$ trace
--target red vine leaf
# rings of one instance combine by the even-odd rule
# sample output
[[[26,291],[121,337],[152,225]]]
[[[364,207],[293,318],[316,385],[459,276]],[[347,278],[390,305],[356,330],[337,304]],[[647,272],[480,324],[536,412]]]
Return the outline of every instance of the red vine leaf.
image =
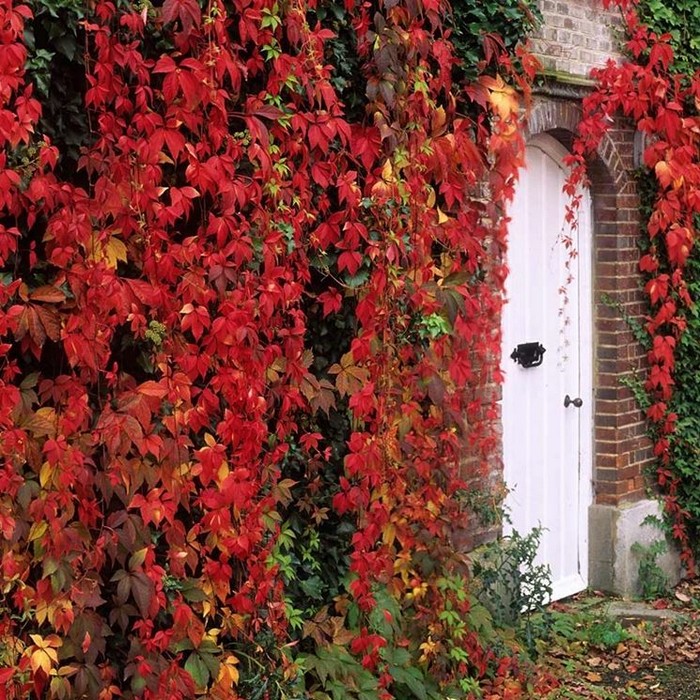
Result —
[[[165,24],[169,23],[179,19],[186,35],[190,34],[194,28],[199,27],[201,20],[201,10],[196,0],[165,0],[162,7],[162,17]]]

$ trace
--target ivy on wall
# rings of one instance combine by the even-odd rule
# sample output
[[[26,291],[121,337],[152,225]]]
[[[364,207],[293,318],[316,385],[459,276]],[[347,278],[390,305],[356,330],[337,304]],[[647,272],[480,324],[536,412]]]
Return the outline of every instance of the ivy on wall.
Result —
[[[671,69],[675,72],[691,77],[699,67],[698,56],[700,52],[700,6],[692,0],[639,0],[637,7],[640,20],[658,35],[669,34],[674,53],[674,58]]]
[[[686,327],[676,346],[674,374],[675,387],[669,409],[679,417],[670,440],[671,463],[674,473],[678,478],[678,500],[688,517],[687,525],[691,542],[697,556],[700,524],[700,423],[697,410],[700,405],[700,317],[697,306],[700,295],[700,254],[697,247],[692,246],[683,276],[693,304],[683,312]],[[657,34],[669,34],[674,58],[669,68],[686,80],[690,80],[700,68],[700,5],[684,0],[641,0],[638,6],[640,18]],[[641,175],[644,182],[641,189],[644,199],[644,210],[649,216],[653,208],[655,196],[654,189],[647,184],[654,181],[653,173],[647,170]],[[661,254],[659,262],[666,274],[672,273],[670,261]],[[693,111],[693,104],[688,100],[683,104],[686,110]],[[650,248],[654,243],[646,237],[644,245]]]
[[[483,637],[487,614],[470,593],[463,560],[450,542],[455,524],[465,520],[460,498],[467,466],[476,476],[487,470],[497,441],[495,395],[483,391],[498,374],[499,337],[493,331],[500,311],[506,234],[503,212],[522,158],[519,92],[527,97],[535,68],[502,15],[499,26],[484,27],[475,13],[462,37],[474,36],[461,64],[450,38],[455,16],[443,0],[317,0],[164,0],[163,5],[52,0],[24,4],[0,0],[0,531],[0,687],[9,698],[282,698],[527,697],[550,683],[524,671],[516,649]],[[484,52],[472,68],[474,45]]]
[[[455,53],[461,58],[460,71],[471,79],[477,75],[484,60],[494,54],[504,50],[514,56],[517,47],[537,26],[541,20],[541,14],[537,3],[526,0],[487,0],[483,2],[456,2],[452,4],[451,26],[452,30],[451,38],[455,48]]]
[[[680,64],[674,63],[673,34],[659,34],[641,22],[634,3],[623,1],[606,3],[620,8],[626,24],[627,36],[625,47],[631,60],[592,71],[598,85],[583,101],[584,115],[570,160],[574,168],[570,184],[572,189],[586,177],[586,156],[594,151],[616,115],[629,117],[648,138],[643,156],[647,172],[640,184],[647,222],[643,237],[640,264],[649,311],[643,323],[649,368],[644,378],[645,406],[657,460],[656,476],[673,533],[682,550],[682,558],[691,574],[694,570],[693,540],[697,529],[697,494],[696,445],[697,382],[694,365],[697,342],[691,334],[698,327],[695,300],[698,289],[695,239],[700,203],[700,156],[698,102],[700,95],[700,74],[682,72],[691,55],[681,46]],[[642,17],[658,10],[661,29],[673,29],[677,19],[691,9],[691,3],[663,3],[664,13],[658,3],[641,2]]]

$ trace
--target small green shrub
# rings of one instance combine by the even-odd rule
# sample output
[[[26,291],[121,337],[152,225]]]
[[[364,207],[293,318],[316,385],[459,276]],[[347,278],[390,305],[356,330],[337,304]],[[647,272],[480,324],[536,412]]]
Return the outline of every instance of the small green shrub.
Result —
[[[484,546],[475,556],[473,573],[478,585],[478,597],[491,612],[495,623],[500,626],[514,626],[523,615],[535,610],[541,610],[549,602],[552,592],[550,567],[543,564],[534,564],[543,529],[539,526],[526,535],[521,535],[517,532]]]
[[[645,600],[653,600],[665,596],[669,590],[669,579],[657,561],[658,556],[665,553],[668,548],[665,540],[657,540],[648,545],[644,545],[638,542],[633,544],[631,550],[639,558],[638,571],[641,598]]]
[[[622,626],[619,621],[607,618],[603,618],[593,623],[586,629],[585,640],[594,646],[601,648],[615,648],[619,644],[629,639],[630,635]]]
[[[517,532],[486,545],[475,554],[473,570],[477,597],[491,614],[494,623],[498,628],[510,627],[515,629],[517,635],[530,653],[535,653],[536,628],[532,616],[543,612],[552,595],[551,569],[548,565],[535,563],[543,529],[539,526],[524,536]]]
[[[645,600],[653,600],[667,595],[670,588],[670,583],[667,575],[659,565],[657,558],[668,551],[667,537],[670,533],[667,523],[659,517],[651,515],[645,518],[642,524],[648,526],[656,528],[664,537],[654,540],[650,544],[634,543],[631,548],[632,553],[638,558],[638,577],[641,597]]]

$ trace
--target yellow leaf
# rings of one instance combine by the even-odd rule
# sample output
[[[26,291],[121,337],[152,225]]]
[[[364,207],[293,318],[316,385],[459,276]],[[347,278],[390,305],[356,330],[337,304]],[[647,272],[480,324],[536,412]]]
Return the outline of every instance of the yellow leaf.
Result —
[[[112,268],[117,268],[118,261],[127,262],[127,250],[125,244],[119,239],[112,236],[104,248],[104,251],[108,266]]]
[[[436,654],[439,649],[440,645],[436,642],[429,636],[427,640],[420,645],[419,648],[422,653],[419,661],[424,662]]]
[[[267,377],[268,381],[275,382],[279,381],[281,373],[286,370],[287,363],[286,358],[282,357],[278,357],[271,363],[267,370]]]
[[[518,109],[518,103],[513,90],[508,91],[490,93],[490,101],[495,112],[503,119],[509,119],[512,115],[517,113]]]
[[[88,259],[95,262],[98,262],[104,259],[104,255],[101,249],[99,242],[97,238],[97,234],[95,234],[86,241],[84,245],[87,255]]]
[[[48,529],[48,525],[46,521],[34,523],[31,527],[28,536],[28,541],[33,541],[40,538],[46,533]]]
[[[47,462],[44,462],[41,467],[39,476],[40,482],[40,487],[45,488],[49,484],[52,478],[54,471],[54,467]]]
[[[33,433],[35,437],[42,437],[44,436],[52,438],[56,436],[57,426],[56,414],[53,408],[48,407],[44,407],[39,409],[25,421],[21,424],[23,428]]]
[[[392,164],[390,160],[387,160],[384,165],[382,171],[381,178],[387,182],[391,182],[394,180]]]
[[[519,102],[515,90],[504,82],[501,76],[497,75],[495,78],[488,76],[481,76],[480,81],[489,91],[489,101],[494,112],[505,121],[519,112]]]
[[[228,655],[222,662],[219,668],[219,674],[216,683],[225,685],[230,688],[232,686],[237,684],[239,680],[239,672],[236,666],[240,661],[233,655]]]
[[[46,676],[50,675],[53,665],[58,663],[58,658],[55,649],[60,647],[62,643],[61,639],[55,634],[49,635],[45,638],[40,635],[30,633],[30,637],[36,648],[32,653],[30,659],[30,665],[35,673],[40,669]]]
[[[38,649],[33,652],[30,658],[30,664],[32,669],[35,673],[40,670],[47,676],[49,677],[53,664],[57,662],[56,652],[51,649]]]
[[[655,172],[657,179],[662,187],[667,187],[671,184],[673,177],[671,169],[666,161],[658,161],[655,166]]]
[[[330,374],[337,375],[336,380],[336,387],[341,396],[352,395],[361,389],[370,380],[370,373],[367,369],[355,365],[352,352],[348,352],[341,357],[340,364],[335,364],[328,370]]]
[[[440,131],[444,126],[446,122],[446,113],[444,107],[440,106],[432,112],[431,118],[432,124],[432,128],[434,133]]]
[[[386,545],[391,546],[396,538],[396,531],[395,527],[393,523],[388,523],[383,529],[382,533],[382,537],[383,541]]]
[[[148,552],[148,547],[144,547],[136,551],[131,555],[129,563],[129,568],[133,571],[137,570],[142,566],[145,561],[146,556]]]
[[[219,486],[221,486],[226,478],[230,475],[230,470],[229,466],[225,460],[221,460],[216,476],[216,481]]]
[[[43,624],[47,618],[48,614],[48,606],[45,600],[39,599],[36,605],[34,616],[39,624]]]

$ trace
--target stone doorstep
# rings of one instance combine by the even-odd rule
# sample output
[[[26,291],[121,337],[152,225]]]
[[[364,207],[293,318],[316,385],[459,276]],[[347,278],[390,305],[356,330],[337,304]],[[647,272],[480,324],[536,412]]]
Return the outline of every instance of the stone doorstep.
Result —
[[[668,620],[675,620],[682,621],[688,617],[679,611],[666,608],[662,609],[657,609],[646,603],[641,602],[623,601],[617,600],[609,602],[605,607],[604,612],[605,616],[620,622],[623,627],[629,627],[645,621],[656,622]]]

